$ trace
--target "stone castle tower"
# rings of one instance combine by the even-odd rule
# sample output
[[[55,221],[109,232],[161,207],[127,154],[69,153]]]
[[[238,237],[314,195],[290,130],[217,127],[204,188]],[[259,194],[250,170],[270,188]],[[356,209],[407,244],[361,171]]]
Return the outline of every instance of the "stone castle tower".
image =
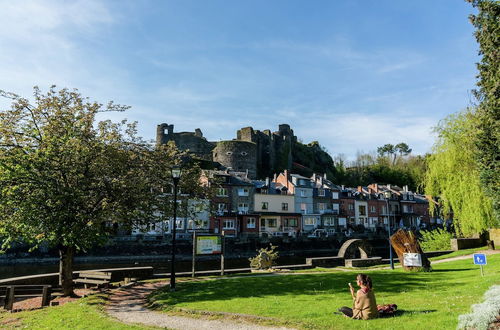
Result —
[[[213,161],[221,165],[226,168],[230,168],[237,171],[248,171],[249,178],[263,178],[271,176],[275,173],[285,169],[291,169],[292,163],[292,153],[293,145],[297,140],[292,130],[288,124],[280,124],[277,132],[255,130],[251,127],[245,127],[237,131],[236,139],[226,141],[212,142],[207,141],[204,137],[200,129],[196,129],[195,132],[186,132],[174,133],[174,125],[169,125],[164,123],[157,126],[157,133],[156,140],[157,144],[165,144],[172,140],[180,150],[188,150],[196,158]]]

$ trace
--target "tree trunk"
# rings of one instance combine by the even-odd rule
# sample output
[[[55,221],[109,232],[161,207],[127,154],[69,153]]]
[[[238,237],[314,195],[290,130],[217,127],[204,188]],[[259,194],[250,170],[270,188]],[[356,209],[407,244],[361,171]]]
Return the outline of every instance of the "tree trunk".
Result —
[[[63,246],[59,248],[59,285],[61,285],[63,292],[63,296],[74,296],[73,287],[73,265],[74,247]]]

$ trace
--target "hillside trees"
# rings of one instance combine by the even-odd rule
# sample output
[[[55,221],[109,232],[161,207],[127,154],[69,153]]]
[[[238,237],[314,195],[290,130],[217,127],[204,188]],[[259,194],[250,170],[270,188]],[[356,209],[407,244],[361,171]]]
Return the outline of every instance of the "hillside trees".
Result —
[[[479,161],[480,177],[486,193],[493,201],[493,207],[498,222],[500,218],[500,50],[500,2],[493,0],[468,0],[478,11],[477,15],[471,15],[470,20],[476,29],[475,34],[476,39],[479,44],[479,54],[482,60],[477,64],[478,72],[478,89],[473,92],[479,103],[476,113],[477,118],[475,140],[477,153],[475,158]]]
[[[473,111],[468,110],[449,116],[440,122],[435,130],[438,135],[433,152],[428,161],[428,170],[425,176],[425,193],[434,196],[440,196],[444,214],[454,212],[454,227],[458,234],[468,236],[475,233],[481,232],[497,223],[492,214],[492,200],[485,195],[480,179],[480,169],[475,158],[477,152],[474,140],[477,117]],[[432,212],[435,206],[432,202],[430,206]]]
[[[2,249],[6,249],[12,242],[22,241],[35,247],[43,242],[58,248],[60,255],[60,281],[65,295],[73,294],[72,263],[74,252],[87,249],[106,240],[110,231],[109,224],[118,223],[128,227],[147,224],[158,219],[166,202],[157,196],[162,187],[169,184],[167,174],[172,163],[180,161],[176,151],[165,148],[154,149],[137,137],[135,126],[124,121],[117,123],[109,121],[96,122],[96,116],[103,111],[122,111],[128,108],[111,103],[104,105],[86,100],[75,90],[56,90],[54,86],[46,94],[42,93],[38,88],[34,88],[34,104],[23,98],[3,91],[0,95],[13,99],[12,109],[0,111],[0,237],[3,241]],[[197,178],[185,176],[191,179],[180,180],[187,187],[195,187]]]

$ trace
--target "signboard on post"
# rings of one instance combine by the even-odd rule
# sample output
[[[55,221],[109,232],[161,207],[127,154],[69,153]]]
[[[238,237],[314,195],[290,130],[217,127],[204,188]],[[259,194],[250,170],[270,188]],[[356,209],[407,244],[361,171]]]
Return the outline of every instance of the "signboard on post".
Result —
[[[198,236],[197,234],[196,239],[196,255],[205,255],[222,254],[222,247],[221,236],[215,235],[208,236],[202,235]]]
[[[483,266],[487,264],[486,254],[480,254],[478,253],[473,255],[474,264],[479,265],[480,265],[481,272],[481,276],[484,276],[483,270]]]
[[[403,262],[404,266],[409,267],[422,267],[422,261],[421,254],[417,253],[403,253]]]
[[[485,265],[487,264],[486,255],[484,254],[473,254],[474,264],[479,265]]]

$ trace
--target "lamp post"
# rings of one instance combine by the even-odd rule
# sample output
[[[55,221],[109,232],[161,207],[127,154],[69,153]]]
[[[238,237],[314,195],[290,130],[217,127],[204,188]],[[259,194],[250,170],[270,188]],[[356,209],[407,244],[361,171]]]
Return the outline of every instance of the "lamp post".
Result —
[[[388,223],[389,245],[389,251],[390,267],[393,271],[394,267],[393,256],[391,241],[390,239],[392,234],[391,228],[390,213],[389,209],[389,205],[388,201],[390,197],[390,192],[387,192],[385,193],[386,201],[387,215],[388,219]]]
[[[172,250],[171,263],[170,290],[175,292],[175,261],[176,239],[176,231],[177,209],[177,189],[178,185],[181,175],[181,168],[178,166],[173,166],[171,170],[171,174],[174,185],[174,200],[173,215],[172,238]]]

